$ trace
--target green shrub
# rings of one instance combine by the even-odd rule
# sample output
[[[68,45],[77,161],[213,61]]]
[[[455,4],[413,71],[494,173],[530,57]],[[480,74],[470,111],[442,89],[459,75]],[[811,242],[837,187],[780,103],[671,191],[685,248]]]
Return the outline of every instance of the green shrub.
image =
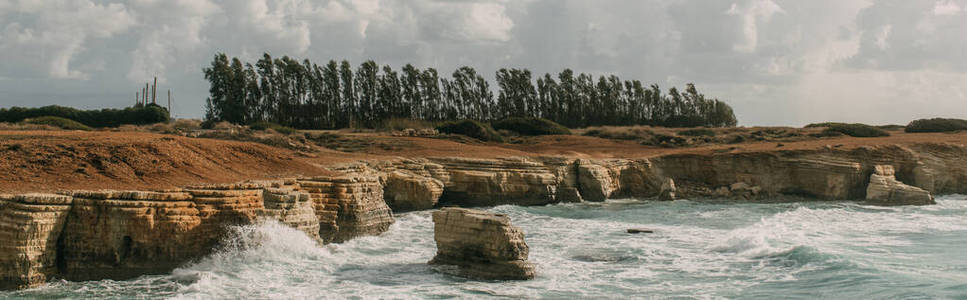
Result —
[[[494,129],[512,131],[522,135],[534,136],[541,135],[567,135],[571,134],[569,129],[559,124],[549,120],[541,118],[525,117],[512,117],[493,122],[492,124]]]
[[[449,122],[435,128],[442,133],[463,135],[485,141],[490,141],[501,142],[504,140],[502,136],[495,131],[492,127],[486,124],[471,120],[463,120],[459,121]]]
[[[848,125],[848,123],[834,122],[824,122],[820,123],[813,123],[805,125],[804,128],[828,127],[847,125]]]
[[[901,125],[891,124],[887,124],[889,125],[880,125],[875,127],[888,131],[896,131],[900,130],[905,129],[905,126]]]
[[[433,128],[436,126],[433,122],[422,120],[403,118],[391,118],[381,122],[380,126],[376,129],[386,131],[398,131],[410,128],[415,129]]]
[[[275,131],[286,135],[296,133],[297,131],[296,129],[265,121],[260,121],[249,125],[249,129],[262,131],[264,130],[271,129]]]
[[[905,129],[905,132],[949,132],[963,130],[967,130],[967,120],[957,119],[934,118],[932,119],[923,119],[915,120],[908,124]]]
[[[716,132],[710,129],[704,128],[697,128],[695,129],[690,129],[677,132],[678,135],[685,136],[715,136]]]
[[[854,124],[834,124],[828,127],[824,132],[836,132],[855,137],[876,137],[889,136],[890,134],[883,130],[866,124],[852,123]]]
[[[51,116],[69,119],[91,127],[117,127],[124,124],[143,125],[169,121],[169,115],[167,110],[157,105],[150,104],[145,106],[137,106],[120,109],[83,110],[55,105],[36,108],[13,107],[8,109],[0,109],[0,122],[16,123],[31,118]]]
[[[93,129],[89,127],[73,120],[68,119],[60,117],[50,116],[41,116],[43,117],[32,118],[24,120],[24,123],[40,125],[48,125],[58,127],[62,129],[69,130],[83,130],[88,131]]]

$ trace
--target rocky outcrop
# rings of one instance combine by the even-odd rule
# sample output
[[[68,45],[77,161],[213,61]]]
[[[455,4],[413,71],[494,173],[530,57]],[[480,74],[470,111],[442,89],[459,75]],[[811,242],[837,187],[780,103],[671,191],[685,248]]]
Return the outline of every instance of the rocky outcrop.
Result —
[[[431,177],[420,176],[406,171],[397,170],[389,173],[386,177],[384,188],[384,197],[386,202],[393,211],[399,212],[403,211],[424,210],[433,208],[438,202],[444,190],[444,185],[442,181]]]
[[[194,186],[181,189],[158,191],[75,191],[60,195],[41,194],[13,195],[0,195],[0,289],[35,287],[54,277],[74,280],[126,279],[148,274],[165,273],[187,262],[211,253],[233,225],[244,225],[271,219],[300,230],[321,242],[320,232],[325,233],[328,241],[342,241],[357,236],[383,233],[394,220],[383,199],[382,188],[376,176],[337,176],[307,180],[307,185],[313,186],[317,198],[334,203],[332,207],[323,205],[318,212],[312,195],[302,190],[295,179]],[[320,230],[320,216],[326,216],[333,226],[337,231]]]
[[[484,159],[454,158],[441,158],[432,160],[446,169],[449,178],[443,181],[445,188],[440,202],[446,204],[470,207],[475,206],[491,206],[505,204],[528,205],[540,205],[558,202],[557,193],[559,178],[538,161],[526,158]]]
[[[313,202],[309,193],[295,190],[279,188],[266,188],[263,193],[263,198],[264,208],[257,214],[261,218],[280,221],[279,222],[304,232],[311,238],[321,242],[319,221],[316,215]]]
[[[0,195],[0,289],[18,289],[34,287],[44,283],[51,277],[57,274],[56,260],[58,247],[57,242],[65,224],[72,200],[70,196],[42,194],[28,194],[26,195]]]
[[[892,166],[888,165],[877,165],[874,169],[874,173],[870,175],[870,181],[867,190],[866,201],[873,204],[880,205],[921,205],[936,204],[930,193],[922,189],[904,184],[895,178],[895,172]]]
[[[297,181],[302,189],[310,193],[319,223],[320,229],[319,236],[326,242],[342,242],[358,236],[375,235],[385,232],[394,221],[391,211],[384,200],[383,189],[377,176],[360,174],[349,174],[344,176],[307,178]]]
[[[477,279],[498,280],[515,280],[530,279],[535,276],[535,265],[527,260],[529,248],[524,240],[524,234],[519,228],[512,226],[508,217],[484,211],[460,208],[445,208],[433,213],[434,235],[437,246],[437,255],[428,263],[444,266],[441,270],[458,275]],[[451,266],[456,268],[446,268]]]

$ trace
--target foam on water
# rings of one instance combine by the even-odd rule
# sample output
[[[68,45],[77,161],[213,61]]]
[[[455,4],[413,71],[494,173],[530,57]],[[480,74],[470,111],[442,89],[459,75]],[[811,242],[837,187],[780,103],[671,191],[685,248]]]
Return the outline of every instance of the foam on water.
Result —
[[[525,231],[533,262],[538,263],[538,277],[530,281],[496,282],[466,280],[436,272],[425,264],[435,253],[430,212],[402,213],[388,232],[380,236],[355,239],[345,243],[320,247],[302,233],[274,222],[234,228],[216,253],[165,275],[142,277],[128,281],[57,282],[32,290],[0,293],[0,297],[153,298],[205,299],[250,297],[257,298],[453,298],[525,297],[532,298],[626,298],[630,296],[710,298],[923,298],[967,298],[967,258],[961,251],[967,240],[967,203],[961,195],[941,198],[937,205],[922,207],[877,207],[848,203],[786,203],[774,204],[714,203],[690,201],[654,202],[625,199],[598,203],[564,204],[539,207],[500,206],[489,210],[506,214]],[[655,234],[626,234],[627,228],[649,228]]]

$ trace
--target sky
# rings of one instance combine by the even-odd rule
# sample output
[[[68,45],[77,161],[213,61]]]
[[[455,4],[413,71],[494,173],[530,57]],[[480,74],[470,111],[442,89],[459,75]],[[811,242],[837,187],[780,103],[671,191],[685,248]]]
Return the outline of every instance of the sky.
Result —
[[[419,67],[434,67],[446,75],[461,66],[472,66],[492,81],[497,68],[527,68],[538,74],[555,74],[565,68],[597,75],[611,74],[668,87],[694,83],[703,94],[731,103],[741,125],[799,125],[823,121],[844,121],[877,124],[905,124],[913,119],[932,117],[967,118],[967,0],[903,0],[881,1],[849,0],[585,0],[142,0],[120,1],[65,0],[0,0],[0,107],[62,105],[84,108],[122,107],[134,104],[135,92],[157,75],[160,95],[171,89],[174,100],[173,115],[182,118],[201,118],[208,87],[201,71],[218,51],[253,62],[264,53],[322,62],[346,59],[356,65],[369,59],[396,69],[409,62]]]

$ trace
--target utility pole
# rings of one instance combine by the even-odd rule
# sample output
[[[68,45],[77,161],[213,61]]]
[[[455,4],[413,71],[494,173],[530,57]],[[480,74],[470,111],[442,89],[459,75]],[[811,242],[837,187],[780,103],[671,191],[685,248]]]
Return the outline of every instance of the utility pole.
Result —
[[[172,90],[168,89],[168,107],[169,117],[170,117],[172,113],[171,108],[171,91]]]
[[[144,95],[143,93],[144,99],[144,104],[148,104],[147,103],[149,88],[149,83],[146,82],[144,90]]]
[[[139,92],[136,92],[136,105],[139,104],[140,100],[140,97]]]

